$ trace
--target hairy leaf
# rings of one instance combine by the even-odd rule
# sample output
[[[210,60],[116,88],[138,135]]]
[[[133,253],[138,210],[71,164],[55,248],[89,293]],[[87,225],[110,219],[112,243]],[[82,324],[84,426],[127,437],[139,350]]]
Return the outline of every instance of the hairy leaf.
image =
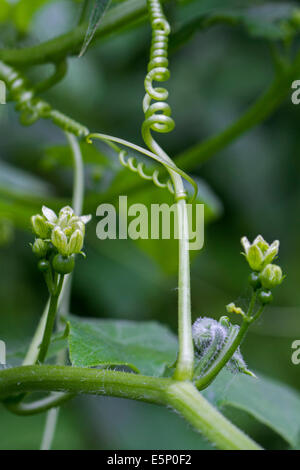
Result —
[[[70,326],[70,331],[68,340],[69,344],[71,362],[74,366],[83,367],[91,367],[103,365],[108,366],[126,366],[139,373],[152,376],[162,376],[165,372],[167,366],[171,366],[174,362],[176,358],[177,346],[177,341],[175,337],[166,327],[155,322],[137,322],[120,320],[92,319],[81,319],[77,317],[71,316],[67,318]]]

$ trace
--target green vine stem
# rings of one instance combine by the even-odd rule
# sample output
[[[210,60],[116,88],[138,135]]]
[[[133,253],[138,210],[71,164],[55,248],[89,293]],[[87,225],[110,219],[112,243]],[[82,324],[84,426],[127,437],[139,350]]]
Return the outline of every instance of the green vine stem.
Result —
[[[5,404],[6,408],[13,413],[20,416],[29,416],[42,413],[47,411],[53,408],[57,409],[57,407],[74,397],[74,394],[57,392],[54,392],[45,398],[28,403],[21,402],[17,403],[14,403],[13,400],[7,400]]]
[[[145,115],[145,120],[142,126],[142,134],[144,142],[153,153],[169,163],[173,163],[170,158],[153,138],[151,132],[167,133],[173,130],[175,124],[171,116],[171,108],[166,102],[169,93],[165,88],[153,86],[153,82],[163,82],[169,79],[170,73],[168,69],[168,39],[170,32],[170,26],[165,17],[159,0],[147,0],[148,8],[152,30],[152,41],[148,71],[145,80],[145,95],[143,103],[143,108]],[[178,329],[179,349],[174,377],[179,380],[189,380],[193,377],[194,352],[192,336],[191,313],[190,274],[189,247],[189,228],[186,201],[187,196],[181,175],[167,167],[174,186],[174,196],[177,207],[177,218],[179,238],[178,294]]]
[[[278,71],[273,81],[267,90],[234,122],[227,128],[218,134],[207,139],[195,145],[176,156],[175,161],[177,165],[186,170],[190,170],[210,159],[214,155],[232,142],[248,130],[259,124],[270,116],[281,104],[290,92],[292,81],[299,75],[300,69],[300,54],[299,52],[292,63]]]
[[[51,448],[55,433],[56,429],[57,422],[58,416],[58,412],[59,408],[53,408],[48,411],[46,418],[46,422],[42,439],[40,450],[50,450]]]
[[[39,353],[37,358],[37,362],[42,363],[44,362],[46,357],[51,340],[51,338],[55,322],[56,315],[58,306],[58,302],[61,291],[63,286],[64,276],[60,275],[58,282],[50,296],[49,308],[45,328],[39,350]]]
[[[53,73],[51,76],[35,85],[34,88],[34,92],[37,93],[41,93],[46,91],[54,86],[58,83],[64,78],[66,74],[68,69],[67,67],[67,63],[66,59],[63,59],[53,64],[55,68]]]
[[[137,400],[171,407],[185,418],[190,424],[219,449],[238,450],[259,450],[260,448],[256,443],[231,423],[212,406],[197,390],[190,382],[179,382],[172,379],[150,377],[128,373],[97,369],[92,369],[63,366],[53,366],[41,365],[37,366],[18,367],[0,371],[0,395],[1,399],[16,393],[29,392],[66,391],[70,393],[82,393],[112,396]]]

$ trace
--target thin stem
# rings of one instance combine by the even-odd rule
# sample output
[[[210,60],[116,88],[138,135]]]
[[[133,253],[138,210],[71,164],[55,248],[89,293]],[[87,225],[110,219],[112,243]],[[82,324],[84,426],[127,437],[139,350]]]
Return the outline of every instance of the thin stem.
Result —
[[[48,315],[49,307],[49,300],[48,300],[43,313],[33,337],[26,355],[23,361],[23,366],[33,365],[37,362],[39,351],[39,347],[41,343],[44,333],[46,325]]]
[[[44,92],[48,90],[62,80],[65,76],[67,72],[67,62],[65,58],[57,63],[54,64],[55,68],[55,70],[53,74],[48,78],[34,86],[34,92],[36,93],[40,93]]]
[[[59,410],[59,408],[53,408],[47,413],[46,418],[46,422],[40,450],[50,450],[52,445],[55,434],[56,426],[58,418]]]
[[[47,411],[52,408],[60,406],[66,401],[72,398],[75,395],[66,393],[54,392],[45,398],[31,402],[27,403],[19,402],[14,403],[13,400],[7,400],[5,403],[6,408],[13,413],[20,416],[28,416],[38,414]]]
[[[257,295],[257,291],[253,291],[249,305],[249,307],[246,315],[249,319],[251,317],[255,304],[256,299]]]
[[[74,211],[76,215],[80,216],[82,212],[83,205],[84,191],[84,168],[82,156],[80,146],[77,138],[72,134],[68,132],[65,133],[71,149],[73,160],[74,170],[73,185],[73,189],[72,206]]]
[[[178,212],[178,227],[181,232],[179,238],[179,254],[178,277],[178,331],[179,349],[174,378],[178,380],[187,380],[191,379],[193,375],[194,353],[192,334],[191,303],[190,280],[190,268],[189,245],[189,236],[188,217],[185,199],[181,199],[177,202]]]
[[[254,316],[251,317],[251,322],[254,323],[261,315],[265,307],[265,305],[261,305],[257,312]]]
[[[84,184],[84,167],[82,155],[79,142],[77,138],[72,134],[68,132],[65,132],[66,137],[70,146],[73,160],[74,175],[73,178],[73,185],[72,206],[74,211],[76,215],[81,216],[83,208],[84,192],[85,191]],[[60,328],[60,312],[69,313],[71,291],[72,275],[71,274],[65,276],[61,296],[61,300],[58,311],[58,325]]]
[[[168,171],[173,182],[178,215],[177,219],[179,238],[178,286],[178,332],[179,348],[175,371],[174,378],[178,380],[187,380],[192,379],[193,374],[194,356],[194,350],[192,336],[191,309],[190,278],[189,243],[189,228],[186,201],[186,194],[181,175],[168,168]],[[142,131],[143,138],[148,147],[152,150],[154,154],[160,156],[166,163],[173,163],[169,156],[163,150],[153,138],[149,126],[143,126]]]
[[[50,343],[56,316],[58,304],[59,296],[61,292],[64,277],[60,276],[57,286],[54,292],[50,296],[49,308],[45,328],[43,335],[42,341],[41,343],[37,360],[38,362],[43,363],[46,357]]]
[[[36,366],[18,367],[0,371],[0,397],[4,398],[16,393],[28,392],[63,391],[74,393],[83,393],[112,396],[137,400],[171,407],[178,412],[196,429],[220,449],[228,449],[259,450],[259,446],[231,423],[214,408],[196,389],[190,382],[178,382],[171,379],[150,377],[128,373],[97,369],[90,369],[77,367],[40,365]]]

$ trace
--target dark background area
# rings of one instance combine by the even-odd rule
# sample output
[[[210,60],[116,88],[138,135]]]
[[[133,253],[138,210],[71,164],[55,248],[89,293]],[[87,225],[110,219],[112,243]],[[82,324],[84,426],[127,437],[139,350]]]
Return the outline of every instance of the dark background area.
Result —
[[[225,305],[232,301],[245,303],[249,295],[247,287],[248,268],[241,254],[240,237],[246,234],[251,240],[260,233],[269,241],[280,239],[280,262],[287,277],[282,286],[274,291],[274,302],[251,330],[241,350],[250,368],[299,389],[299,367],[291,363],[291,342],[300,337],[299,242],[300,237],[299,130],[300,108],[287,99],[271,117],[191,172],[204,180],[224,207],[216,219],[205,227],[205,248],[194,257],[191,269],[193,317],[210,316],[217,318],[225,313]],[[173,51],[170,58],[171,78],[168,85],[176,129],[160,140],[172,157],[224,128],[241,114],[266,88],[272,79],[273,69],[268,42],[250,37],[242,29],[219,25],[196,35],[180,49]],[[75,272],[71,305],[72,314],[88,317],[108,317],[138,320],[156,319],[176,330],[177,304],[176,255],[171,251],[160,250],[160,262],[151,254],[156,248],[127,241],[102,242],[96,238],[95,221],[87,228],[86,260],[79,260]],[[56,107],[96,131],[115,135],[142,145],[140,129],[143,120],[142,101],[144,93],[143,83],[149,54],[150,26],[142,23],[91,47],[83,58],[70,58],[68,74],[62,82],[42,96]],[[209,447],[177,416],[153,406],[112,399],[81,398],[63,408],[54,447],[75,449],[195,448]],[[45,163],[46,149],[53,145],[65,145],[64,134],[48,122],[40,122],[27,129],[20,125],[11,103],[0,106],[0,186],[67,198],[71,195],[71,170],[57,166],[49,169]],[[29,341],[47,298],[47,293],[29,246],[33,234],[13,224],[11,236],[0,245],[0,336],[13,351]],[[17,38],[13,26],[6,23],[0,34],[0,45],[42,42],[71,28],[78,19],[78,3],[64,0],[47,2],[32,18],[29,35],[21,34]],[[15,417],[0,409],[0,448],[38,448],[44,416],[26,419]],[[213,8],[222,2],[194,1],[179,7],[171,3],[166,10],[172,25],[189,18],[209,5]],[[249,430],[254,438],[263,437],[270,447],[281,446],[276,436],[243,413],[231,417]],[[87,189],[101,199],[101,180],[106,170],[91,164],[86,170]],[[33,80],[48,73],[47,67],[38,67],[30,74]],[[2,235],[7,228],[2,220]],[[139,201],[139,193],[132,198]]]

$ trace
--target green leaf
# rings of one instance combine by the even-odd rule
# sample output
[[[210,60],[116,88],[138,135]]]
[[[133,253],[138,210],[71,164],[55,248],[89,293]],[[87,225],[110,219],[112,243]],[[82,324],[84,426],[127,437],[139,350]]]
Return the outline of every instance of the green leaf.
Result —
[[[243,375],[237,375],[233,377],[230,373],[223,370],[212,384],[203,393],[207,398],[217,406],[221,408],[226,406],[236,408],[245,411],[259,421],[269,427],[281,436],[295,449],[300,443],[300,394],[286,385],[277,382],[268,378],[262,376],[256,372],[258,378],[254,379]]]
[[[103,15],[108,6],[110,2],[110,0],[95,0],[95,2],[90,18],[88,27],[82,48],[80,52],[79,57],[82,57],[86,51],[99,25]]]
[[[129,367],[136,372],[146,375],[155,376],[160,376],[164,375],[166,368],[174,363],[176,359],[177,345],[176,337],[166,327],[155,322],[138,322],[118,320],[94,319],[83,319],[70,315],[67,319],[69,323],[70,331],[68,339],[70,354],[70,359],[73,366],[83,367],[106,366],[113,366],[120,365]]]

